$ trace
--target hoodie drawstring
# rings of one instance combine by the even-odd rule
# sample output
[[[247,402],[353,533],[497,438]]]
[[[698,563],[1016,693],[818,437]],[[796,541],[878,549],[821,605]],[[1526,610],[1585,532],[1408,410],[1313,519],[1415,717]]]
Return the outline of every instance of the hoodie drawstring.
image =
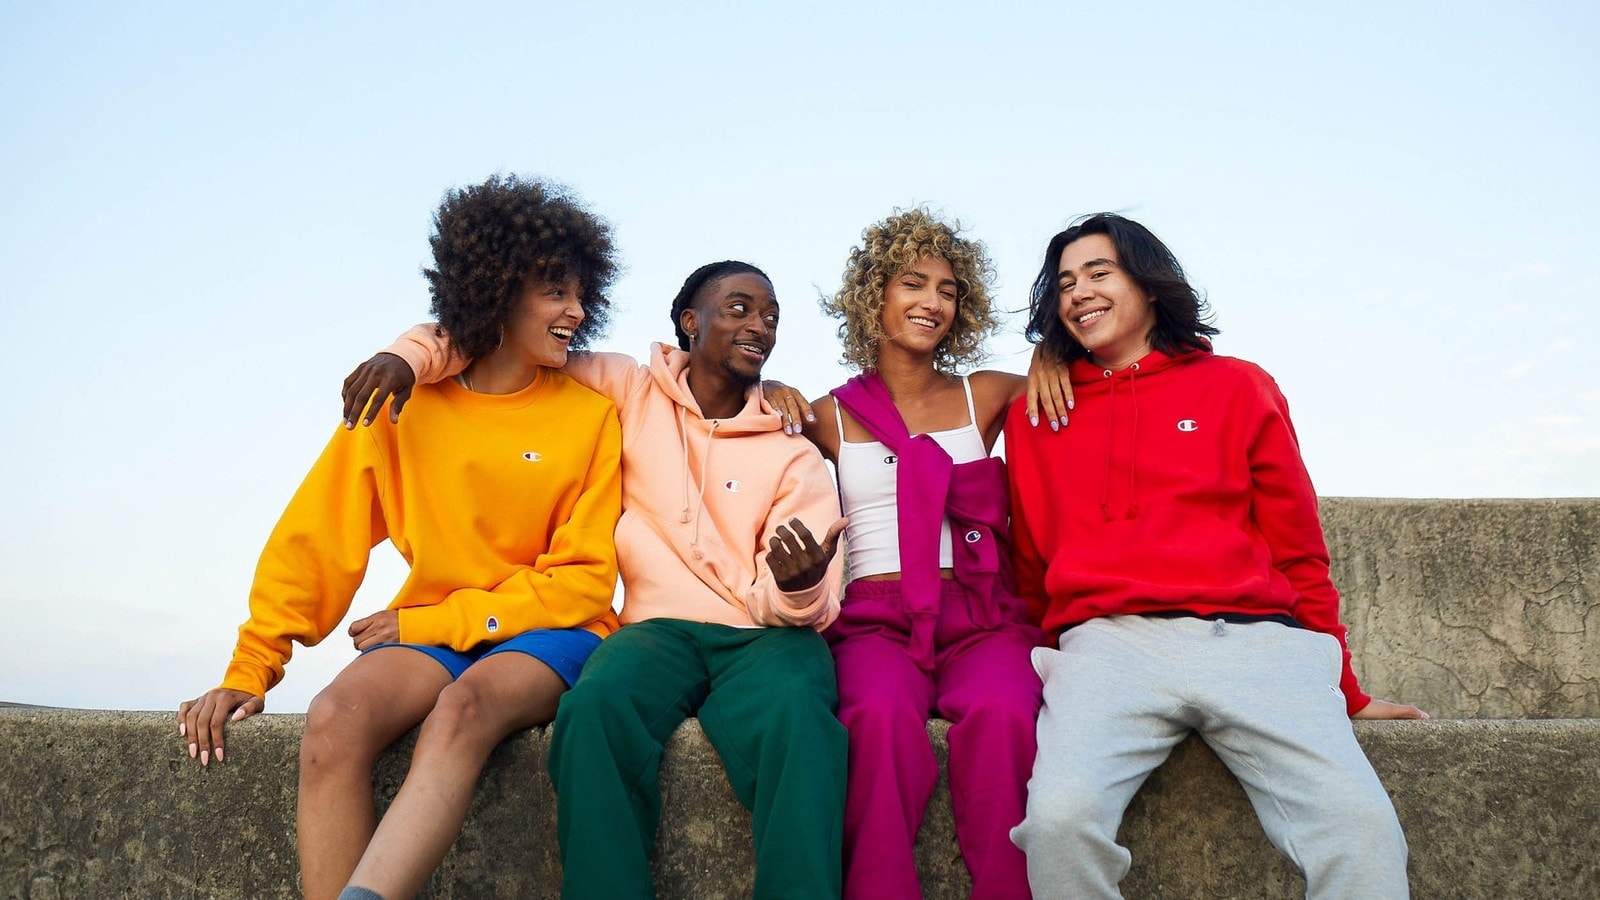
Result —
[[[698,547],[698,538],[704,504],[705,483],[709,468],[709,458],[711,454],[715,432],[720,425],[720,420],[712,420],[708,434],[698,480],[699,487],[694,506],[694,525],[691,535],[690,547],[694,560],[703,559],[703,554]],[[680,514],[680,523],[688,523],[690,519],[690,474],[688,466],[688,451],[689,443],[686,410],[682,405],[677,407],[682,457],[685,462],[683,474],[683,507]]]
[[[1137,399],[1136,376],[1140,366],[1136,361],[1127,369],[1132,415],[1128,485],[1128,505],[1125,509],[1124,519],[1132,519],[1138,517],[1136,462],[1137,458],[1139,409]],[[1116,400],[1117,381],[1112,370],[1104,369],[1101,376],[1108,380],[1110,385],[1108,433],[1105,474],[1100,508],[1104,522],[1114,521],[1109,509],[1110,495],[1110,484],[1113,476],[1112,465],[1112,454],[1115,446]]]
[[[678,426],[680,435],[680,444],[681,456],[685,463],[682,473],[682,507],[680,515],[680,524],[687,524],[690,520],[690,475],[688,465],[688,439],[685,407],[679,405],[677,409]]]

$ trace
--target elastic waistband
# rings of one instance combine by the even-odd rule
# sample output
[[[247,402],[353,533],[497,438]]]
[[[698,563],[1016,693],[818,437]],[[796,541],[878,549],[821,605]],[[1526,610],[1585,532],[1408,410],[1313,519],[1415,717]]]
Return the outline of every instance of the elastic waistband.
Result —
[[[882,581],[852,581],[846,585],[841,603],[848,603],[855,599],[891,599],[901,597],[903,581],[898,580],[886,580]],[[940,579],[940,597],[962,597],[964,592],[960,582],[946,579]]]

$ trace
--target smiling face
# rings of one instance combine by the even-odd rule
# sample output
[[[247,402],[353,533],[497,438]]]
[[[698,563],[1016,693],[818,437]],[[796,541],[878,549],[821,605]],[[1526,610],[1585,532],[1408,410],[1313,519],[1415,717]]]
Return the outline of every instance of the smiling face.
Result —
[[[525,283],[519,302],[506,324],[501,349],[519,353],[538,365],[554,368],[565,366],[571,337],[586,316],[580,302],[582,289],[576,279],[554,282],[530,277]]]
[[[720,368],[741,384],[754,384],[760,380],[761,369],[776,343],[779,308],[772,285],[762,276],[751,273],[738,273],[724,276],[704,285],[696,295],[692,306],[681,314],[680,325],[691,338],[691,367],[705,371],[707,366]]]
[[[1098,364],[1120,370],[1151,351],[1151,334],[1157,321],[1151,298],[1120,265],[1114,243],[1107,234],[1090,234],[1068,244],[1062,250],[1057,269],[1059,297],[1058,314],[1069,335],[1087,350]]]
[[[902,347],[920,354],[932,354],[949,332],[955,319],[958,288],[953,269],[948,260],[937,256],[923,256],[912,265],[889,279],[884,288],[884,303],[881,315],[883,335],[880,351],[889,346]]]

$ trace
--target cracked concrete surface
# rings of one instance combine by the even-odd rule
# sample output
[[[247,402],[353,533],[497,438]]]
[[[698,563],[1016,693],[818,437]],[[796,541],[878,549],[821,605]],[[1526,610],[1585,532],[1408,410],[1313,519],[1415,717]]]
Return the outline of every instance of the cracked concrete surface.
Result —
[[[1421,706],[1435,716],[1450,718],[1600,718],[1600,501],[1589,499],[1527,500],[1393,500],[1323,498],[1322,515],[1356,669],[1368,693]]]

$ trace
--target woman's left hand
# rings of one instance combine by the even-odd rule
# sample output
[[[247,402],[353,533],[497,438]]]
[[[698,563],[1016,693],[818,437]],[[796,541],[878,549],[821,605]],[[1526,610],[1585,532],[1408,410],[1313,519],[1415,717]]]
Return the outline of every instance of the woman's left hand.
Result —
[[[801,435],[805,424],[815,422],[815,416],[811,405],[797,389],[775,380],[766,380],[761,383],[764,397],[783,422],[786,435]]]
[[[1068,367],[1036,344],[1030,360],[1027,391],[1027,414],[1031,423],[1036,427],[1039,423],[1039,416],[1042,411],[1052,430],[1057,430],[1068,423],[1067,411],[1073,408],[1074,398]]]
[[[846,518],[838,519],[828,530],[820,545],[799,518],[792,518],[786,526],[779,526],[769,544],[768,565],[779,588],[787,593],[808,589],[820,582],[837,550],[838,539],[850,521]]]
[[[357,651],[363,651],[379,644],[399,642],[398,611],[387,609],[355,621],[350,626],[348,632]]]

